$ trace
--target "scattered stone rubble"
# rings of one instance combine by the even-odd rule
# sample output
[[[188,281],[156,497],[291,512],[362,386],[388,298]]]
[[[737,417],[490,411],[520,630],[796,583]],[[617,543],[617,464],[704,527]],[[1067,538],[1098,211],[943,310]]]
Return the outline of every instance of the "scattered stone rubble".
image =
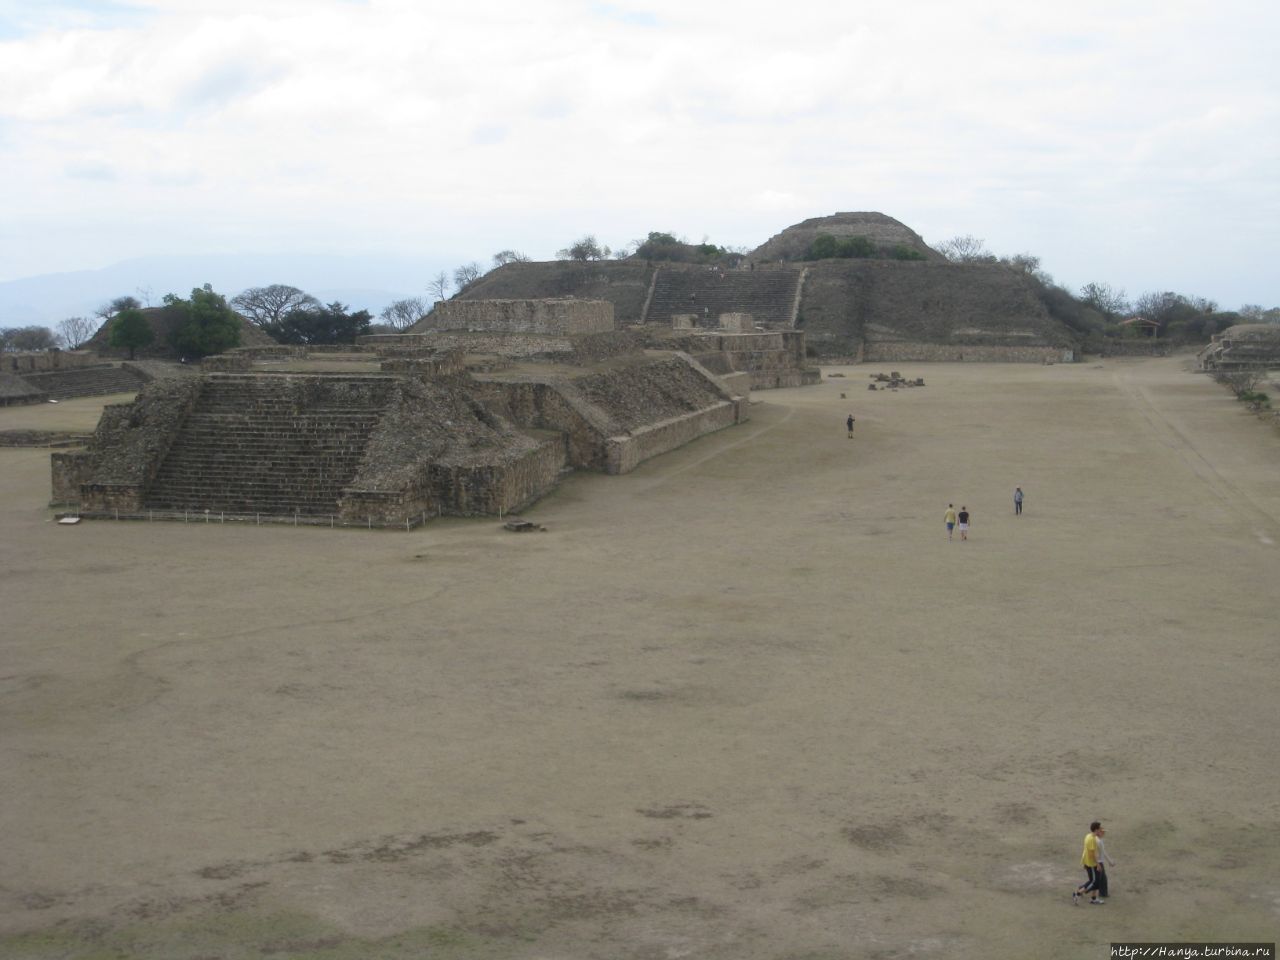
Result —
[[[868,384],[868,389],[872,391],[879,389],[885,389],[896,390],[902,387],[925,387],[925,381],[923,377],[913,379],[905,378],[897,371],[892,371],[889,375],[882,372],[869,375],[873,381]]]

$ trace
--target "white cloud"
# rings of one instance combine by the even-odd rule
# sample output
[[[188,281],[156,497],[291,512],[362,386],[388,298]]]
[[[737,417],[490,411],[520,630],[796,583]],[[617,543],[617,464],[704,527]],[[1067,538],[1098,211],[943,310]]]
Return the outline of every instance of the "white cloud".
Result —
[[[751,247],[797,219],[848,209],[882,209],[936,241],[955,233],[982,233],[1001,252],[1037,247],[1048,269],[1069,282],[1106,278],[1113,266],[1155,276],[1144,232],[1207,231],[1240,205],[1219,245],[1279,253],[1268,225],[1276,214],[1277,70],[1269,42],[1278,18],[1245,0],[1170,0],[1156,17],[1145,3],[1020,4],[923,2],[874,8],[801,0],[780,16],[776,3],[509,1],[444,9],[407,0],[153,0],[128,6],[47,5],[40,19],[14,19],[0,51],[0,173],[11,186],[4,204],[26,240],[0,246],[0,276],[95,265],[109,249],[124,257],[178,244],[193,249],[394,244],[472,259],[515,242],[541,257],[588,230],[615,246],[655,228]],[[1280,302],[1280,292],[1268,275],[1245,282],[1236,270],[1219,298]],[[1086,259],[1102,234],[1117,253],[1094,266]],[[1171,286],[1187,268],[1167,263]]]

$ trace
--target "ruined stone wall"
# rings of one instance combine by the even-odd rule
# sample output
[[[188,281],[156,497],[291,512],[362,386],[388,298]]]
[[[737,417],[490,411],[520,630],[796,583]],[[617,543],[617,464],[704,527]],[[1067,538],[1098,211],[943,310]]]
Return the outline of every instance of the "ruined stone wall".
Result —
[[[745,371],[722,374],[720,378],[729,392],[735,396],[744,398],[748,397],[753,386],[753,378],[750,373]],[[745,410],[741,419],[746,419]],[[816,375],[819,371],[814,371]]]
[[[441,350],[425,353],[420,350],[408,350],[404,356],[396,356],[393,348],[386,348],[386,352],[379,350],[379,355],[384,357],[380,365],[381,372],[420,377],[442,377],[460,374],[464,368],[464,353],[460,350]]]
[[[362,463],[341,497],[340,512],[345,520],[399,523],[408,518],[506,512],[538,498],[553,487],[565,465],[565,442],[559,435],[532,437],[484,402],[484,386],[462,375],[424,380],[413,378],[398,381],[385,411],[365,447]]]
[[[527,429],[555,431],[563,435],[568,463],[577,468],[604,470],[606,465],[604,440],[612,431],[612,424],[569,383],[517,381],[477,381],[477,394],[501,410],[509,419]]]
[[[439,302],[428,316],[410,328],[410,332],[419,333],[434,330],[453,330],[537,334],[558,336],[606,332],[615,329],[613,304],[602,300],[552,299],[548,300],[520,299],[516,300],[452,300]]]
[[[685,355],[676,354],[570,378],[554,378],[539,383],[527,380],[507,381],[497,377],[481,381],[488,391],[487,401],[523,427],[558,431],[565,436],[569,463],[576,467],[611,472],[625,472],[650,457],[748,417],[745,394],[735,395],[717,378]]]
[[[971,344],[978,346],[1011,346],[1072,347],[1078,336],[1049,314],[1030,280],[1019,272],[997,265],[878,261],[834,260],[814,264],[804,286],[797,326],[807,332],[809,345],[821,356],[849,356],[863,340],[891,340],[912,343]]]
[[[678,349],[687,352],[714,373],[719,374],[722,369],[749,374],[751,389],[767,389],[808,385],[819,383],[822,375],[816,367],[810,368],[805,355],[805,334],[800,331],[772,331],[760,333],[704,333],[693,335],[668,335],[650,340],[652,346],[667,349]]]
[[[559,336],[529,333],[446,331],[423,335],[422,339],[440,350],[451,350],[469,354],[487,354],[518,360],[529,360],[579,364],[587,364],[632,352],[639,348],[641,339],[636,333],[611,330],[598,333]],[[392,349],[388,346],[379,346],[379,351]]]
[[[109,512],[118,508],[123,512],[141,511],[145,493],[179,431],[183,420],[195,404],[203,384],[197,377],[153,381],[144,387],[133,403],[106,406],[83,458],[61,457],[54,469],[53,495],[58,502],[75,502],[68,487],[79,481],[81,507],[88,512]]]
[[[871,341],[866,344],[863,358],[865,362],[887,363],[898,362],[1021,362],[1025,363],[1070,362],[1074,361],[1074,351],[1070,348],[1042,346],[1017,346],[944,344],[897,341]]]
[[[755,323],[751,314],[745,313],[721,313],[717,319],[719,329],[729,333],[755,333]]]
[[[340,505],[340,516],[347,522],[400,523],[407,519],[447,515],[462,516],[503,514],[519,510],[538,499],[554,487],[565,465],[566,453],[563,437],[544,437],[521,451],[490,463],[464,465],[427,463],[399,489],[392,491],[348,489]]]
[[[722,384],[679,353],[670,356],[613,368],[574,378],[571,383],[584,399],[609,419],[611,434],[628,432],[705,408],[720,401],[731,399]]]
[[[488,272],[455,299],[473,301],[530,298],[577,298],[581,300],[604,300],[612,304],[616,323],[620,325],[640,322],[656,267],[653,263],[627,259],[620,260],[581,262],[570,261],[510,263]]]
[[[80,501],[80,486],[89,480],[91,475],[92,461],[84,450],[68,451],[51,453],[51,495],[50,506],[77,505]]]
[[[201,361],[201,369],[205,372],[247,372],[251,370],[255,359],[247,353],[226,353],[204,357]]]
[[[566,452],[563,437],[546,438],[536,447],[517,458],[500,463],[468,466],[434,465],[431,469],[432,479],[441,501],[447,505],[446,512],[454,515],[465,516],[507,513],[520,509],[538,499],[555,486],[565,465]]]
[[[745,399],[738,401],[723,401],[709,408],[634,429],[630,434],[611,437],[605,441],[605,473],[620,474],[629,472],[648,459],[671,451],[707,434],[733,425],[746,418],[739,406],[747,403]]]
[[[304,359],[311,348],[299,345],[261,344],[233,348],[218,356],[225,356],[248,357],[251,361]],[[206,361],[213,358],[205,358]]]
[[[0,372],[22,373],[77,369],[102,364],[101,360],[93,354],[87,352],[54,350],[28,353],[8,353],[0,354]]]

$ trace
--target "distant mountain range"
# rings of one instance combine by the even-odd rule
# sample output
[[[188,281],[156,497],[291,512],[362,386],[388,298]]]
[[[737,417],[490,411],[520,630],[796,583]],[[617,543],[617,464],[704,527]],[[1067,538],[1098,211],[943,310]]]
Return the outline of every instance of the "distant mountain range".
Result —
[[[71,316],[91,316],[98,306],[118,296],[131,295],[157,306],[167,292],[187,297],[192,288],[208,284],[229,298],[248,288],[278,283],[299,287],[326,303],[338,300],[352,308],[369,310],[375,317],[390,302],[410,296],[427,297],[426,285],[442,268],[451,274],[453,265],[404,257],[365,255],[354,256],[326,255],[249,254],[197,256],[157,256],[126,260],[101,269],[42,275],[0,282],[0,328],[39,325],[55,328],[59,321]]]

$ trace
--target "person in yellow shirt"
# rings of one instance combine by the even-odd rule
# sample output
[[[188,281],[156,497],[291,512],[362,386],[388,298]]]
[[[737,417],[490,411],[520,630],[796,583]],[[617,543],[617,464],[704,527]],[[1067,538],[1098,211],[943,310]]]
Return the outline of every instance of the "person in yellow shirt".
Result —
[[[953,504],[949,504],[946,512],[944,516],[944,520],[948,534],[949,541],[951,541],[956,523],[957,517]]]
[[[1103,869],[1099,855],[1099,839],[1103,830],[1100,822],[1095,821],[1090,824],[1090,832],[1085,836],[1081,861],[1087,875],[1087,882],[1079,886],[1073,891],[1072,898],[1073,905],[1079,903],[1080,896],[1087,892],[1092,894],[1089,902],[1093,905],[1101,905],[1105,902],[1099,898],[1099,887],[1103,883],[1102,874]]]

